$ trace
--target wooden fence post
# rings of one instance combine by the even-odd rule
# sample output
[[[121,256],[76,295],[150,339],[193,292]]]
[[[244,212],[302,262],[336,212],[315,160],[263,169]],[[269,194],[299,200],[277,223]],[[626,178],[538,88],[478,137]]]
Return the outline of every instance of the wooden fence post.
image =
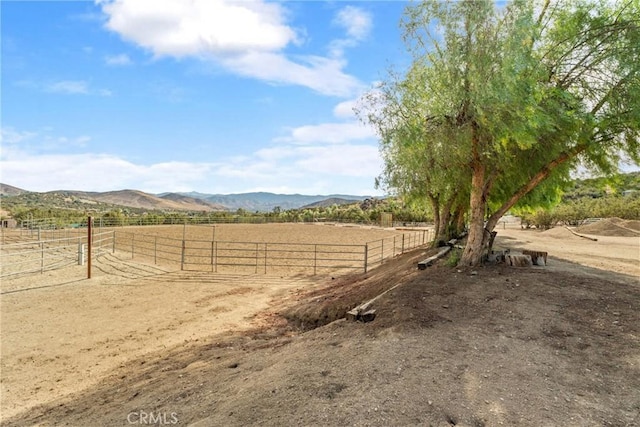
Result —
[[[181,270],[184,270],[185,256],[185,240],[182,240],[181,257]]]

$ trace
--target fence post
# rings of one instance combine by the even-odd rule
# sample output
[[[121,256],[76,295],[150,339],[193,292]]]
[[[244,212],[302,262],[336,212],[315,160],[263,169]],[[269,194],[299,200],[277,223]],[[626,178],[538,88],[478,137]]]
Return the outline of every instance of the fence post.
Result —
[[[215,268],[214,272],[218,273],[217,272],[217,265],[218,267],[217,260],[217,256],[218,246],[217,242],[213,242],[214,244],[214,256]]]
[[[405,246],[405,235],[403,232],[402,237],[402,243],[401,254],[405,253],[404,252]]]
[[[45,272],[44,271],[44,243],[42,242],[40,242],[41,250],[41,273]]]
[[[393,247],[392,256],[393,257],[395,257],[396,241],[396,236],[394,235]]]
[[[185,240],[182,240],[181,255],[181,270],[184,270],[185,256],[185,246],[186,248]]]
[[[88,218],[87,242],[87,278],[91,280],[92,266],[92,256],[93,234],[93,228],[92,230],[93,223],[93,219],[90,215]]]
[[[157,236],[154,236],[154,264],[158,265],[157,264]]]
[[[216,245],[214,241],[212,239],[211,244],[211,271],[213,271],[213,251],[215,251],[215,247]]]
[[[255,246],[255,272],[257,275],[258,267],[258,251],[259,253],[258,243],[256,243]]]
[[[317,244],[314,244],[314,275],[318,274],[317,273]]]
[[[264,250],[264,260],[265,266],[264,273],[267,274],[267,245],[269,244],[265,243]]]
[[[368,243],[365,243],[364,250],[364,272],[367,273],[368,269]]]
[[[384,259],[384,237],[381,241],[381,253],[380,264],[382,264]]]

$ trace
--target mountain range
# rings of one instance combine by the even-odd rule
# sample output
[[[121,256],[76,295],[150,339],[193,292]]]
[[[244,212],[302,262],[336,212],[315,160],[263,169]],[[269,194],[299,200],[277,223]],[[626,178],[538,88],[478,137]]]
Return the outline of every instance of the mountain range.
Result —
[[[0,183],[0,197],[24,198],[32,201],[36,199],[44,204],[62,208],[66,207],[71,208],[78,207],[82,205],[113,205],[138,209],[161,210],[198,211],[218,211],[242,209],[251,212],[265,212],[277,209],[285,210],[316,206],[353,203],[366,199],[368,197],[348,195],[319,195],[277,194],[265,192],[259,192],[235,194],[209,194],[196,192],[151,194],[136,190],[124,190],[104,192],[92,192],[63,190],[46,192],[33,192],[9,185]]]

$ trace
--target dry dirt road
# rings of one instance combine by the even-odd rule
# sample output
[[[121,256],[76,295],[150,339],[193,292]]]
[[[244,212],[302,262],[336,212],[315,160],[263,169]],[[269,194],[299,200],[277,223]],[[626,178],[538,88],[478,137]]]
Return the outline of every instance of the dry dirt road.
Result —
[[[52,395],[31,407],[17,405],[6,416],[4,388],[2,425],[131,425],[150,418],[171,424],[201,426],[230,425],[330,425],[383,426],[394,425],[473,426],[640,426],[640,285],[636,274],[639,239],[628,238],[615,250],[595,251],[599,262],[610,270],[580,266],[577,262],[591,259],[592,242],[583,239],[557,250],[569,241],[510,229],[498,236],[498,246],[547,250],[551,256],[548,267],[515,269],[502,266],[487,266],[471,270],[448,267],[442,263],[425,271],[416,270],[416,261],[427,255],[423,249],[390,260],[372,272],[313,284],[283,282],[286,294],[265,294],[253,311],[228,329],[201,334],[225,298],[207,285],[212,276],[202,275],[187,283],[170,274],[157,275],[174,277],[177,283],[165,285],[171,289],[184,287],[183,300],[177,297],[171,304],[193,312],[195,319],[178,325],[174,322],[188,313],[162,310],[160,301],[150,300],[152,322],[130,306],[129,321],[117,324],[119,316],[106,317],[101,326],[126,332],[132,318],[151,328],[143,343],[158,341],[155,347],[113,365],[88,382],[86,372],[80,383],[67,382],[69,394]],[[376,301],[377,319],[366,324],[334,319],[349,308],[397,284],[401,284]],[[147,297],[148,277],[124,279],[112,296],[102,296],[117,312],[122,290],[129,289],[133,298]],[[121,333],[111,356],[103,346],[90,359],[93,364],[107,363],[134,339]],[[100,330],[84,329],[89,317],[77,318],[79,333],[70,344]],[[64,348],[64,339],[59,332],[42,345]],[[18,301],[5,299],[2,295],[3,312]],[[83,358],[78,353],[65,361],[70,366]],[[92,298],[87,298],[84,308],[94,309]],[[320,326],[306,332],[295,327]],[[42,381],[55,390],[57,382]],[[188,337],[197,330],[197,341]]]

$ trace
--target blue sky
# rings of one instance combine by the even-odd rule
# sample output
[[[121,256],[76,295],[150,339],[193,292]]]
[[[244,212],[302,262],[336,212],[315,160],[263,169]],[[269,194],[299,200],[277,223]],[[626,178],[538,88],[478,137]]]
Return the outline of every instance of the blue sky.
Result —
[[[398,25],[406,3],[397,1],[308,1],[284,2],[212,0],[114,0],[106,1],[1,1],[2,65],[0,182],[33,191],[68,190],[103,191],[133,189],[154,193],[169,191],[197,191],[205,193],[232,193],[266,191],[281,193],[378,195],[373,184],[382,167],[374,132],[360,123],[351,110],[357,99],[385,75],[389,64],[401,69],[405,56]]]

